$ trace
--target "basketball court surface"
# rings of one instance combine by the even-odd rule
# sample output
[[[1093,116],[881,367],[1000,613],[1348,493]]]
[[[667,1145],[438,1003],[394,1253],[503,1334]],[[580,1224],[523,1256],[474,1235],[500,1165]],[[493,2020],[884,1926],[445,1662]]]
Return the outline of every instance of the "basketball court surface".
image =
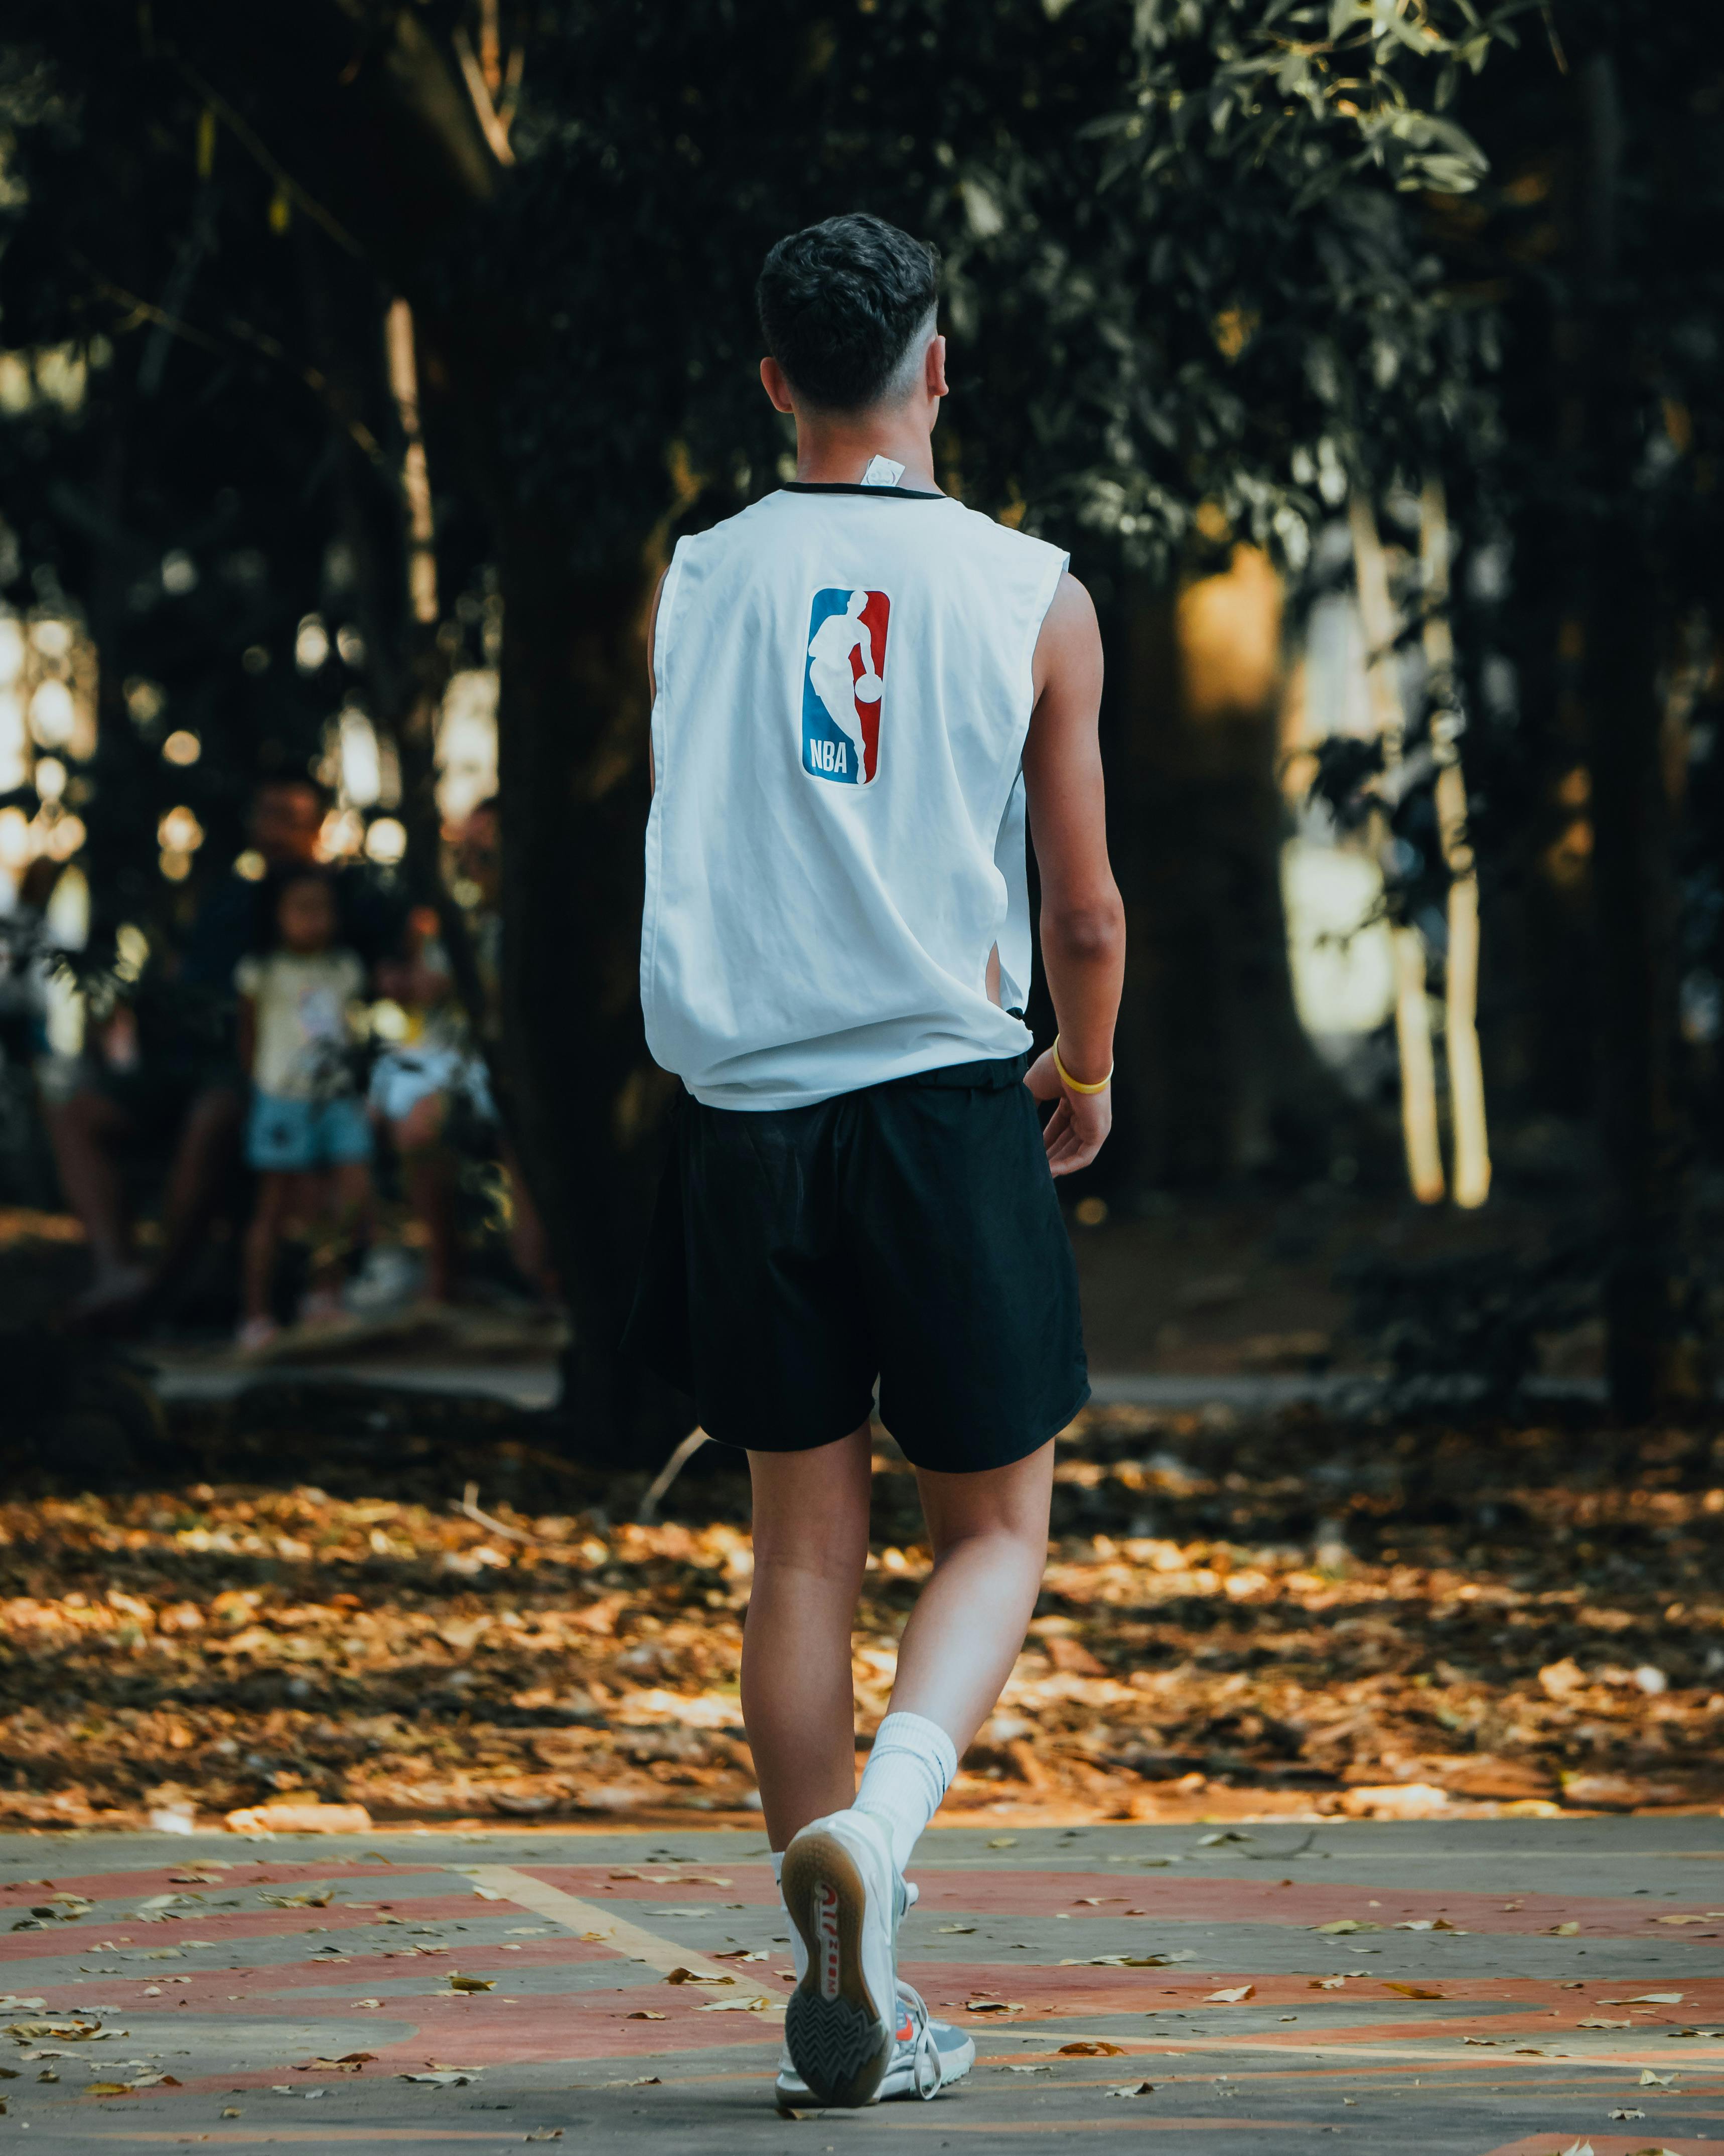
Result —
[[[0,1836],[0,2066],[9,2148],[306,2149],[482,2156],[531,2143],[697,2156],[853,2150],[864,2142],[1049,2152],[1073,2138],[1214,2156],[1291,2156],[1332,2148],[1436,2156],[1695,2156],[1724,2145],[1724,1821],[1695,1815],[1551,1820],[936,1830],[922,1843],[900,1961],[937,2014],[973,2031],[976,2071],[937,2101],[781,2117],[772,2099],[790,1962],[762,1835],[733,1831],[374,1832],[353,1838],[24,1835]]]

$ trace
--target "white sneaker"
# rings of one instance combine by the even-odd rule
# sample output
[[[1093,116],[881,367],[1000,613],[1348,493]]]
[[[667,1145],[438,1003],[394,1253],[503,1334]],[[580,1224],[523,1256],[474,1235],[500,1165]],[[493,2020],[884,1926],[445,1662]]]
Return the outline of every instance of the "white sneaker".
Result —
[[[893,2061],[898,2025],[895,1940],[898,1922],[908,1899],[884,1829],[870,1815],[847,1809],[810,1824],[791,1841],[784,1859],[782,1885],[787,1910],[808,1951],[808,1967],[787,2005],[786,2046],[793,2067],[816,2103],[854,2107],[872,2101]]]
[[[897,1989],[899,2014],[890,2060],[870,2103],[913,2096],[927,2102],[970,2072],[976,2056],[973,2040],[963,2030],[931,2017],[919,1994],[900,1978]],[[780,2109],[798,2109],[818,2101],[794,2067],[787,2046],[775,2082],[775,2092]]]

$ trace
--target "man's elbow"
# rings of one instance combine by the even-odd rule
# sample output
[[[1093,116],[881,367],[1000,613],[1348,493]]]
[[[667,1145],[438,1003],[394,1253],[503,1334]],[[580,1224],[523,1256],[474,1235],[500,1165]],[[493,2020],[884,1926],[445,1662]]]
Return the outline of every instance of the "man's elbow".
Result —
[[[1044,911],[1040,929],[1044,947],[1052,947],[1067,959],[1081,963],[1098,964],[1118,962],[1123,956],[1125,940],[1125,911],[1116,892],[1104,899],[1084,905]]]

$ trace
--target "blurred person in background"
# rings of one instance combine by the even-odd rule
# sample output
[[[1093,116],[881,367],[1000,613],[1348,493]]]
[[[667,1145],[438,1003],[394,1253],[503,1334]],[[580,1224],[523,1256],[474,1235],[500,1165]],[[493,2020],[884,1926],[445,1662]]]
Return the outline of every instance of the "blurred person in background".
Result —
[[[423,1232],[426,1256],[423,1296],[434,1305],[453,1302],[459,1289],[460,1250],[457,1229],[458,1156],[450,1139],[451,1116],[462,1107],[484,1126],[497,1121],[486,1065],[472,1041],[470,1028],[456,995],[434,911],[418,907],[409,917],[407,954],[379,971],[379,987],[407,1013],[408,1030],[403,1040],[382,1050],[373,1065],[368,1092],[372,1111],[387,1135],[399,1163],[403,1194]]]
[[[41,1101],[64,1197],[86,1230],[95,1278],[73,1309],[74,1322],[120,1331],[157,1315],[192,1264],[218,1206],[237,1199],[246,1086],[235,1051],[234,970],[259,942],[261,879],[296,865],[316,865],[328,798],[308,776],[267,777],[255,787],[247,820],[250,875],[235,866],[202,887],[183,946],[93,1031],[85,1055],[73,1065],[44,1070]],[[343,942],[374,963],[399,945],[401,911],[363,871],[346,870],[336,880]],[[122,1163],[125,1154],[146,1146],[168,1149],[158,1249],[150,1264],[139,1260]]]
[[[379,968],[379,987],[408,1012],[410,1031],[403,1042],[384,1050],[372,1067],[371,1107],[397,1152],[406,1198],[423,1231],[427,1259],[423,1291],[432,1303],[454,1302],[461,1291],[461,1254],[457,1226],[458,1158],[452,1139],[452,1119],[462,1114],[493,1132],[503,1169],[511,1255],[526,1282],[542,1298],[554,1295],[542,1229],[496,1107],[485,1055],[456,992],[434,913],[420,908],[410,917],[407,954]],[[496,1038],[500,990],[500,832],[495,800],[481,802],[453,835],[454,889],[467,915],[486,1004],[484,1029],[488,1040]],[[382,1250],[351,1300],[387,1303],[393,1276]]]
[[[248,1352],[266,1347],[280,1331],[272,1309],[278,1247],[285,1228],[297,1222],[318,1238],[300,1317],[305,1324],[337,1322],[346,1316],[341,1293],[344,1258],[371,1227],[372,1133],[354,1083],[350,1056],[357,1038],[353,1009],[366,994],[369,971],[358,953],[338,942],[341,924],[334,877],[323,867],[297,865],[283,870],[266,887],[272,935],[266,952],[241,959],[233,978],[239,998],[239,1060],[252,1085],[246,1127],[246,1158],[258,1177],[254,1208],[244,1243],[244,1308],[236,1340]]]

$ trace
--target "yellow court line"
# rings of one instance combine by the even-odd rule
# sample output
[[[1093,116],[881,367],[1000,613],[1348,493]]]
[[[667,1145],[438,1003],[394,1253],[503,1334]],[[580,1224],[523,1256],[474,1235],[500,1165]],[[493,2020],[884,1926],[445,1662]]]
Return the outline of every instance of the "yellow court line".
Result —
[[[490,1889],[532,1913],[549,1917],[578,1935],[592,1934],[621,1955],[667,1975],[680,1967],[694,1975],[731,1986],[742,1980],[733,1972],[665,1937],[619,1917],[614,1909],[595,1905],[511,1866],[487,1865],[469,1867],[442,1866]],[[767,2011],[782,2012],[783,2003],[762,1992],[751,1994]]]

